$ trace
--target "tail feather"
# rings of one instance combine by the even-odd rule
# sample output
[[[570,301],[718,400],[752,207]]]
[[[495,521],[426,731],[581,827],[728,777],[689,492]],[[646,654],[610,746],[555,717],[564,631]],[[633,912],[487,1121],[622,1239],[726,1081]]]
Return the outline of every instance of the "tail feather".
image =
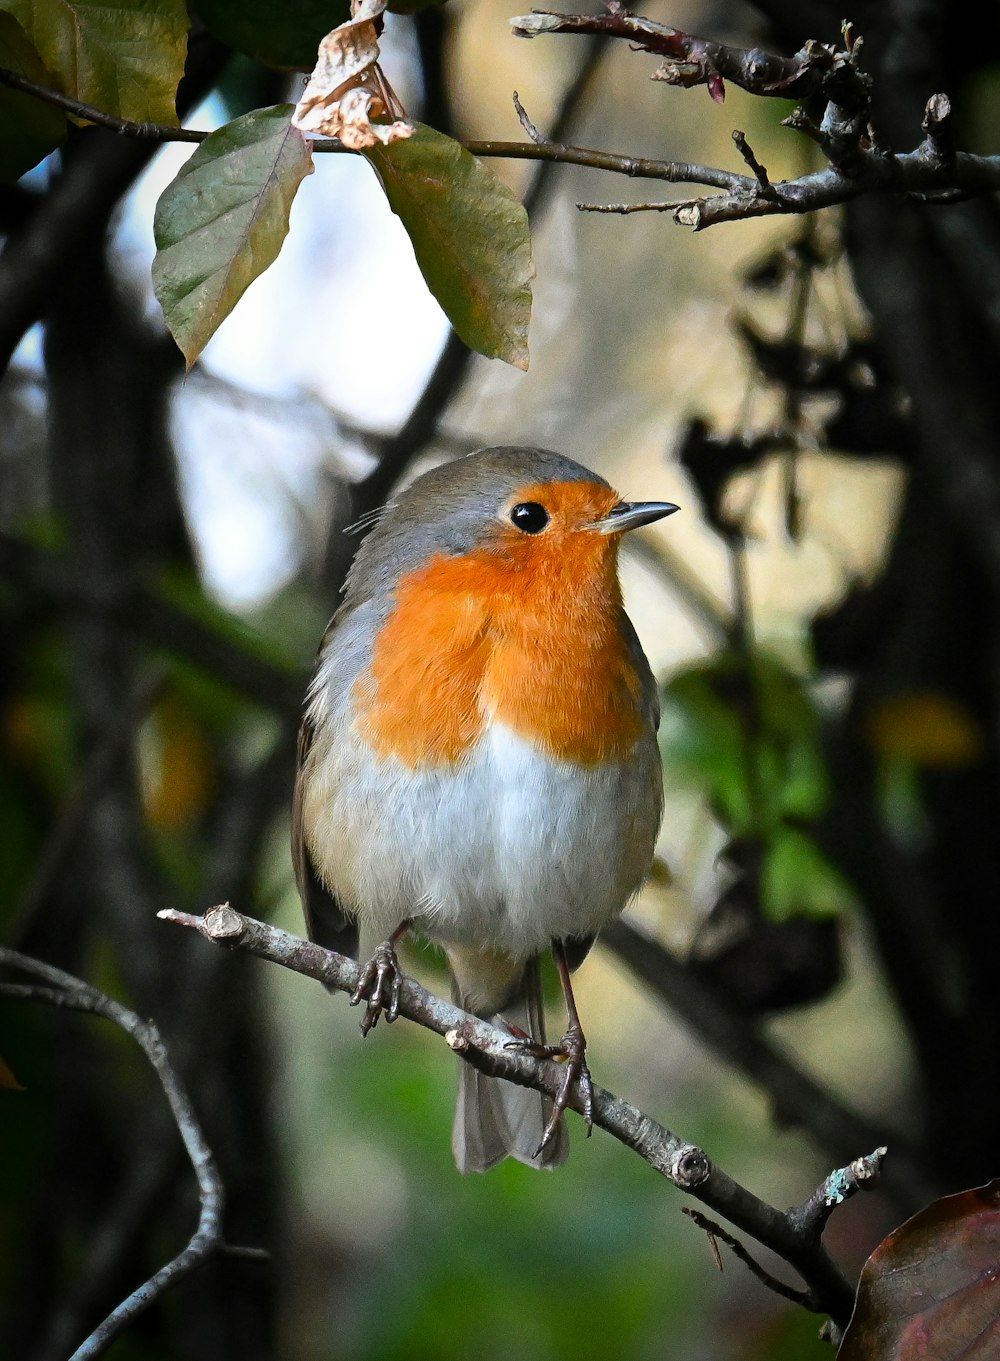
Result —
[[[554,1137],[539,1156],[535,1157],[552,1109],[551,1099],[534,1090],[484,1074],[467,1062],[459,1066],[459,1084],[452,1143],[456,1164],[461,1172],[486,1172],[508,1156],[535,1168],[552,1169],[564,1163],[570,1149],[564,1120],[560,1120]],[[526,967],[521,998],[504,1013],[490,1018],[501,1028],[512,1022],[539,1043],[545,1042],[541,987],[537,959]],[[455,1001],[461,1006],[468,1005],[456,989]]]

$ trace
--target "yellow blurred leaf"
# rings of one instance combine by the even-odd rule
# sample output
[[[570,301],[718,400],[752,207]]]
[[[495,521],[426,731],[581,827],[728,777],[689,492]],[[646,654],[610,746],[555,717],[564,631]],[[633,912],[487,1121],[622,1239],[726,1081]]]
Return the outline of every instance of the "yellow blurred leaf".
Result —
[[[954,767],[968,765],[977,759],[983,749],[983,734],[975,720],[964,707],[946,695],[931,691],[917,691],[890,697],[872,705],[867,718],[868,739],[873,748],[884,756],[907,759],[915,764],[933,767]]]
[[[155,826],[165,831],[180,831],[200,815],[212,794],[215,782],[215,772],[212,753],[199,728],[183,705],[169,696],[158,707],[156,714],[156,742],[148,758],[145,803],[147,815]]]

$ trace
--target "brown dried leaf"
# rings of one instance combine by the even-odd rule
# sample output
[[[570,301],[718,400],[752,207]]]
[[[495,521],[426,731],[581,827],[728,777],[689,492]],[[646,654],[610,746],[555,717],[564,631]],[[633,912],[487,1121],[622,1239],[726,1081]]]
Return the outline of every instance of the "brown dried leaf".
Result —
[[[854,1314],[838,1354],[838,1361],[914,1361],[915,1357],[938,1361],[993,1361],[1000,1345],[1000,1179],[987,1185],[935,1201],[892,1233],[875,1249],[863,1270]]]
[[[378,27],[388,0],[352,0],[352,18],[336,28],[321,41],[316,65],[293,115],[292,123],[303,131],[339,138],[351,150],[360,150],[380,144],[387,144],[411,136],[414,128],[403,119],[404,111],[379,66]]]

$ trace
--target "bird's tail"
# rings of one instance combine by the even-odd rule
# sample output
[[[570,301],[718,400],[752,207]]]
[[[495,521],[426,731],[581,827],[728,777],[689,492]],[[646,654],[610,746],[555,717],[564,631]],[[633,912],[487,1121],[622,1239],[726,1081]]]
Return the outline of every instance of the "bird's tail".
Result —
[[[484,1074],[468,1062],[459,1064],[459,1082],[452,1143],[457,1168],[462,1172],[486,1172],[508,1156],[536,1168],[552,1169],[563,1163],[570,1152],[568,1135],[562,1118],[548,1146],[536,1157],[552,1107],[551,1099],[534,1090]],[[527,964],[517,1000],[505,1007],[504,1015],[491,1018],[502,1030],[513,1024],[539,1044],[545,1044],[544,1016],[539,964],[536,958]],[[470,1009],[456,982],[452,995],[457,1005]]]

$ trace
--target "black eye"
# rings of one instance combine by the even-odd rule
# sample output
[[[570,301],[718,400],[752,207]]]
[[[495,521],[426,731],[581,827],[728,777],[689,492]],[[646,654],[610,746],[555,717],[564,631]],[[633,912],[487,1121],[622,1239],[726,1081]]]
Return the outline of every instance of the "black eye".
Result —
[[[544,506],[536,502],[527,502],[515,505],[510,512],[510,520],[520,530],[529,534],[537,534],[545,528],[549,521],[549,515]]]

